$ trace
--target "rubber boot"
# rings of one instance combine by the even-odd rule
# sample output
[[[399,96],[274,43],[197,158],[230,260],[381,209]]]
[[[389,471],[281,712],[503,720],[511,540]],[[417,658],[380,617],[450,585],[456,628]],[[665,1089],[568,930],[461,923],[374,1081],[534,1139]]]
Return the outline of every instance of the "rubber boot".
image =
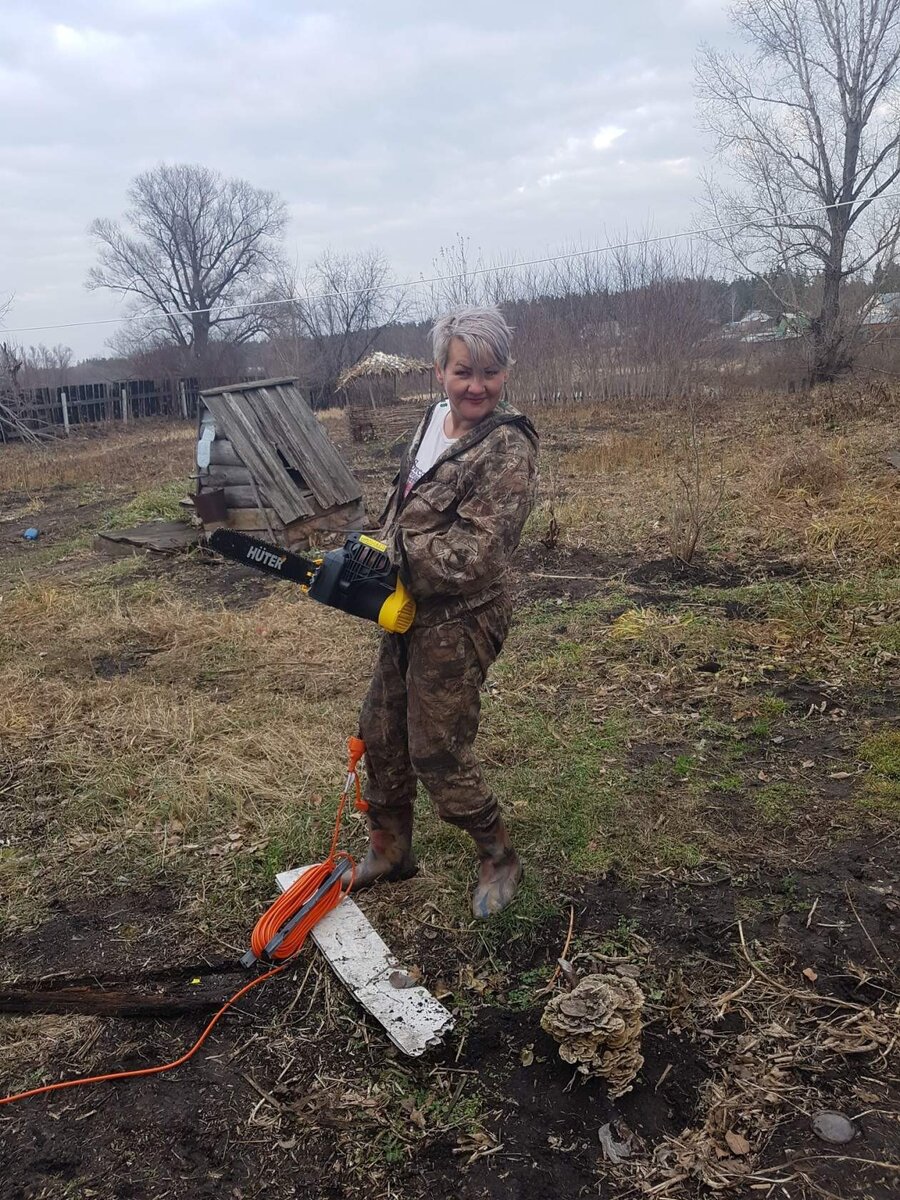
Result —
[[[412,847],[413,808],[397,810],[373,809],[368,812],[369,830],[369,847],[365,858],[357,865],[352,890],[356,891],[380,882],[391,883],[410,878],[417,873],[418,867]]]
[[[498,913],[508,906],[516,896],[523,873],[522,863],[512,845],[502,817],[498,818],[488,830],[471,834],[475,840],[480,861],[478,881],[472,898],[472,911],[476,918],[485,919]]]

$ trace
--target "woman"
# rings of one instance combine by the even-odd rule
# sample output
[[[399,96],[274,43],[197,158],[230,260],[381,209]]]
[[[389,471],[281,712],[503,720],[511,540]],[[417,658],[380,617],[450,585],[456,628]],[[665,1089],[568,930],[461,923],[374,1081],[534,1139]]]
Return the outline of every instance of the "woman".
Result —
[[[473,750],[480,716],[480,688],[506,637],[512,612],[505,573],[535,496],[538,436],[530,422],[502,399],[510,364],[511,330],[497,308],[462,308],[439,319],[432,330],[435,372],[446,396],[425,415],[397,476],[382,519],[382,535],[417,606],[416,621],[406,635],[385,634],[360,719],[360,735],[365,742],[370,848],[356,875],[355,888],[408,878],[418,869],[411,845],[416,778],[421,780],[442,818],[468,831],[475,843],[480,864],[473,900],[474,915],[483,919],[507,907],[517,892],[523,869]]]

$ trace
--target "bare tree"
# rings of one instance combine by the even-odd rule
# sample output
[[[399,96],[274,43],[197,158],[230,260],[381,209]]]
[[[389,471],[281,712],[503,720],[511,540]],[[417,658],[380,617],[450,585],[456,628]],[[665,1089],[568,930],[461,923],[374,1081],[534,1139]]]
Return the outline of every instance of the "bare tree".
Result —
[[[556,261],[537,271],[522,268],[506,285],[518,298],[507,303],[507,311],[516,329],[517,365],[511,384],[512,394],[521,402],[569,403],[602,400],[636,402],[662,401],[694,389],[720,300],[721,287],[708,277],[705,256],[690,246],[652,244],[649,230],[643,239],[616,238],[608,251],[582,251],[575,247],[567,248]]]
[[[778,296],[782,305],[805,311],[810,320],[810,380],[830,380],[852,363],[853,314],[842,309],[843,283],[892,259],[900,234],[900,207],[892,187],[900,178],[900,106],[898,102],[898,64],[900,60],[900,0],[739,0],[731,15],[738,31],[749,43],[752,51],[744,57],[703,46],[696,69],[704,123],[717,139],[717,151],[738,183],[734,189],[707,182],[707,201],[720,227],[720,242],[745,269],[761,277],[764,270],[779,267],[789,280],[811,267],[822,283],[809,294]]]
[[[20,348],[18,352],[22,362],[21,386],[26,389],[41,387],[57,388],[67,384],[72,364],[73,354],[72,348],[61,343],[51,346],[40,343],[36,346],[30,346],[26,349]]]
[[[395,285],[389,264],[380,252],[373,250],[350,254],[328,250],[309,267],[301,281],[295,272],[283,271],[270,297],[284,302],[271,306],[267,320],[271,340],[286,367],[309,384],[317,385],[326,399],[330,396],[342,371],[360,360],[376,345],[386,326],[404,319],[407,309],[406,289]]]
[[[437,255],[432,261],[433,275],[420,302],[420,310],[423,317],[430,321],[450,310],[464,306],[479,305],[508,304],[528,294],[529,284],[533,283],[533,273],[517,264],[514,259],[495,258],[486,264],[481,249],[472,250],[470,239],[458,233],[449,245],[440,247]]]
[[[19,348],[7,342],[0,342],[0,443],[11,439],[36,443],[52,435],[52,431],[23,403],[20,376],[24,363]]]
[[[257,189],[244,180],[224,178],[220,173],[198,165],[162,164],[137,176],[128,191],[131,206],[125,214],[126,230],[116,221],[98,218],[89,229],[99,245],[98,265],[89,272],[87,288],[107,288],[131,299],[133,314],[141,313],[142,319],[132,324],[130,347],[173,344],[189,351],[193,360],[203,360],[212,340],[240,343],[259,335],[266,325],[263,310],[252,305],[264,298],[280,256],[279,244],[287,221],[284,204],[273,192]]]

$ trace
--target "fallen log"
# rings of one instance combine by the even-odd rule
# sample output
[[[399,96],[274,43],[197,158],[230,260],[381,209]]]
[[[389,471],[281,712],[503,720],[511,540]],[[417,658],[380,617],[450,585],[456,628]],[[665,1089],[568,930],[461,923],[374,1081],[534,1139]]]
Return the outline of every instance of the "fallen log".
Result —
[[[215,1011],[249,978],[243,971],[203,978],[197,975],[197,983],[186,979],[170,990],[140,990],[134,986],[7,986],[0,989],[0,1013],[25,1015],[66,1013],[144,1018],[174,1017],[180,1015]]]

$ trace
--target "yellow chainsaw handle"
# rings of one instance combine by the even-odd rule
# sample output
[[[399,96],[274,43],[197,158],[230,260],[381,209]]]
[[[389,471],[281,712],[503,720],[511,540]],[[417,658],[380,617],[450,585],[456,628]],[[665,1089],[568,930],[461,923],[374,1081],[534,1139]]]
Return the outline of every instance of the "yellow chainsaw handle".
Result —
[[[398,575],[394,591],[382,604],[378,617],[378,624],[388,632],[403,634],[407,632],[411,626],[415,617],[416,607],[414,600]]]

